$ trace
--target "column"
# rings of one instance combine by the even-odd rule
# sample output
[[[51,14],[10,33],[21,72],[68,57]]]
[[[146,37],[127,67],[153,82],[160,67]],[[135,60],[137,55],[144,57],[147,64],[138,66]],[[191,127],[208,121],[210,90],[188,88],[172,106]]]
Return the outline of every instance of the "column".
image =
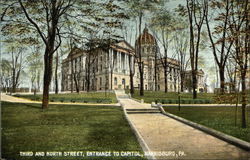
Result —
[[[117,50],[116,55],[116,69],[118,73],[119,67],[119,52]]]
[[[114,70],[113,62],[114,58],[113,60],[113,49],[109,49],[111,50],[110,58],[110,62],[108,62],[112,64],[110,64],[111,68],[109,69],[113,68]]]
[[[127,56],[125,52],[124,55],[124,68],[126,74],[127,68]]]
[[[121,62],[122,64],[121,59],[121,52],[119,52],[119,69],[120,67],[119,71],[121,72],[122,65]]]

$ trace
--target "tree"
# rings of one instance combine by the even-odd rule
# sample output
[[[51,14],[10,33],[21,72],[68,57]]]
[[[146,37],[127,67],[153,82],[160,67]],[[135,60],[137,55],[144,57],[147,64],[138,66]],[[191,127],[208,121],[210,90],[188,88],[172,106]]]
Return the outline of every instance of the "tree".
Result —
[[[27,57],[28,69],[31,81],[31,89],[33,90],[34,94],[35,96],[37,92],[38,91],[40,90],[40,78],[42,70],[42,57],[39,51],[40,49],[41,48],[37,45],[35,46],[34,44],[33,48],[34,48],[32,53]]]
[[[11,62],[5,59],[2,59],[1,62],[1,85],[3,89],[4,92],[8,92],[11,86]]]
[[[212,52],[214,56],[215,61],[218,66],[219,70],[220,84],[221,91],[219,91],[223,94],[224,93],[225,85],[225,68],[228,57],[229,57],[230,49],[233,43],[228,41],[227,34],[228,26],[228,21],[230,13],[230,0],[223,1],[221,0],[214,0],[210,2],[210,5],[213,10],[219,10],[221,11],[217,14],[219,15],[212,20],[217,21],[216,25],[211,30],[211,25],[209,17],[209,4],[207,1],[205,5],[206,6],[205,19],[206,24],[210,42],[211,44]]]
[[[21,72],[23,69],[23,52],[24,48],[17,48],[15,49],[12,45],[11,50],[11,60],[12,76],[11,75],[12,82],[11,80],[12,88],[11,93],[15,93],[16,92],[16,88],[19,86],[20,82],[20,76]]]
[[[185,27],[183,28],[176,28],[174,31],[174,48],[178,58],[177,58],[179,62],[179,70],[180,91],[183,92],[184,90],[184,84],[185,80],[186,72],[188,65],[188,64],[190,60],[188,56],[187,58],[188,40],[188,33]]]
[[[188,17],[190,38],[189,43],[189,49],[190,59],[192,74],[192,81],[193,95],[193,99],[197,99],[197,80],[198,64],[198,60],[201,42],[202,34],[202,28],[204,23],[205,15],[206,8],[205,5],[206,0],[186,0],[186,8],[180,4],[177,10],[180,14],[182,16],[186,16]]]
[[[246,111],[247,99],[246,78],[247,72],[249,69],[248,62],[249,64],[250,43],[250,32],[249,34],[250,26],[249,22],[250,18],[250,5],[249,0],[243,1],[232,0],[231,2],[231,6],[229,22],[229,30],[230,40],[234,42],[233,43],[234,52],[231,54],[235,61],[238,65],[239,69],[238,72],[238,76],[241,84],[242,108],[242,122],[241,124],[242,128],[246,128]]]
[[[164,73],[165,92],[166,94],[168,91],[168,78],[169,64],[168,53],[170,42],[172,41],[173,37],[171,37],[172,32],[174,27],[176,27],[175,24],[175,19],[173,15],[167,10],[164,8],[162,8],[156,11],[151,19],[151,26],[152,28],[160,33],[160,36],[157,36],[157,33],[155,33],[155,37],[157,37],[158,41],[162,44],[164,51],[163,49],[163,54],[159,53],[161,54],[157,55],[160,59],[159,61],[163,67]]]
[[[48,107],[49,93],[49,88],[52,77],[53,59],[54,54],[60,46],[63,38],[72,33],[65,31],[65,27],[68,22],[67,17],[79,23],[70,23],[70,25],[81,26],[91,25],[95,26],[96,25],[88,20],[94,19],[103,23],[99,16],[100,15],[108,19],[112,16],[103,14],[102,13],[103,9],[109,10],[110,12],[114,12],[115,10],[111,4],[115,2],[111,1],[113,0],[103,2],[89,1],[84,1],[70,0],[66,1],[56,0],[41,0],[37,1],[25,0],[17,0],[12,2],[6,2],[5,8],[2,13],[1,20],[5,22],[6,26],[11,25],[17,28],[21,26],[22,28],[26,28],[30,29],[30,32],[38,33],[43,42],[45,47],[44,52],[44,65],[43,88],[43,93],[42,108],[44,109]],[[75,32],[72,34],[78,36],[80,33]],[[20,18],[24,15],[26,19]],[[116,13],[120,16],[123,14]]]
[[[145,11],[149,11],[153,9],[155,9],[155,5],[158,4],[160,4],[161,3],[157,1],[145,0],[139,0],[137,1],[129,1],[128,6],[129,7],[131,14],[132,12],[131,16],[139,18],[138,19],[138,23],[139,35],[141,35],[142,26],[142,22],[143,16]],[[137,62],[139,70],[140,78],[140,95],[143,96],[144,94],[144,63],[142,59],[142,54],[141,43],[139,42],[137,47],[135,49],[136,62]]]

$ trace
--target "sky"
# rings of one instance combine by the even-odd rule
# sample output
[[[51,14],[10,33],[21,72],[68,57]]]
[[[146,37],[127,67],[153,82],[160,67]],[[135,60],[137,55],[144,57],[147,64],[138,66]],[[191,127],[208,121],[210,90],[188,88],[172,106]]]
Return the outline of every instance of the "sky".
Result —
[[[200,67],[205,73],[206,78],[207,76],[207,80],[206,82],[209,86],[213,86],[216,79],[216,72],[215,67],[214,58],[212,54],[211,49],[207,48],[199,52],[199,54],[203,57],[204,61],[204,65],[203,63]],[[164,6],[172,12],[174,12],[174,9],[180,4],[185,6],[186,4],[186,0],[169,0]],[[146,15],[143,20],[142,29],[144,29],[145,25],[149,23],[149,17]],[[132,33],[134,35],[136,35],[135,26],[137,25],[134,20],[134,22],[133,22],[127,25],[130,26],[134,27],[134,29]],[[132,41],[130,42],[132,46],[134,46],[136,38],[136,36],[133,36]],[[169,55],[174,54],[174,50],[170,48],[169,51]],[[158,42],[161,52],[163,52],[163,48],[159,42]],[[152,29],[151,31],[149,27],[149,33],[153,34]],[[208,40],[207,45],[210,45],[210,43]],[[203,28],[206,29],[205,25],[204,24]],[[187,53],[188,55],[190,54],[188,53]],[[210,89],[211,91],[211,88]]]
[[[205,49],[207,50],[203,50],[200,54],[204,57],[205,57],[205,63],[202,67],[202,68],[208,76],[208,80],[207,82],[210,86],[211,82],[215,79],[215,68],[214,68],[211,73],[211,67],[213,67],[215,66],[213,56],[209,49]],[[127,22],[128,32],[133,32],[129,34],[133,35],[132,36],[131,42],[129,39],[129,41],[133,47],[135,43],[135,39],[140,35],[136,34],[136,25],[135,21],[129,21],[131,22]],[[173,13],[174,8],[175,8],[180,4],[185,5],[186,1],[184,0],[168,0],[170,1],[166,3],[165,7],[172,11]],[[4,53],[3,47],[4,49],[4,45],[1,40],[1,58],[6,58],[6,55],[2,53]],[[143,23],[142,27],[143,29],[148,22],[149,18],[149,17],[146,15],[147,16],[143,19]],[[29,84],[28,82],[29,80],[24,80],[21,86],[23,87],[27,87]],[[172,54],[174,51],[170,49],[169,54],[170,52],[170,56],[172,51]],[[149,31],[152,35],[153,34],[150,29],[149,27]],[[161,45],[160,48],[162,49]],[[23,77],[24,79],[25,77],[25,76]],[[158,44],[160,44],[159,42]],[[42,52],[43,54],[43,51]],[[27,76],[26,78],[27,79]]]

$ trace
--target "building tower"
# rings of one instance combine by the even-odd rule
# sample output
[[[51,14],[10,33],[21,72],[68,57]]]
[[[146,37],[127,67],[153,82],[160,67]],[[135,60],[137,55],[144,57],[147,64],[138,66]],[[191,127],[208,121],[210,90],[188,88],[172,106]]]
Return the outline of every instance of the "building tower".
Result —
[[[140,44],[141,46],[141,53],[142,61],[144,65],[144,89],[147,90],[158,90],[157,83],[157,67],[156,63],[158,52],[158,47],[157,42],[153,35],[150,34],[146,25],[145,27],[142,34],[138,37],[135,43],[135,48],[136,52],[134,53],[138,53],[139,47]],[[135,56],[138,57],[138,55]]]

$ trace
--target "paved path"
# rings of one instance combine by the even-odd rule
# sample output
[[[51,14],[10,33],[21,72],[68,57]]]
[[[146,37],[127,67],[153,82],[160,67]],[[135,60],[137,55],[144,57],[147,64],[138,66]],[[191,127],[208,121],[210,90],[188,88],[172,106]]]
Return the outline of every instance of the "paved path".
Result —
[[[250,160],[250,153],[239,148],[226,142],[216,138],[199,130],[193,128],[180,122],[168,117],[158,113],[151,114],[142,114],[127,114],[129,120],[135,127],[147,145],[150,151],[154,153],[161,154],[170,154],[166,156],[155,156],[156,159],[207,159],[211,159],[215,160],[219,159],[228,160],[239,159],[243,159]],[[142,104],[128,98],[119,98],[119,95],[118,98],[123,105],[125,109],[136,109],[140,108],[142,109],[151,108],[150,104]],[[176,153],[175,156],[171,155],[174,151]],[[174,157],[178,155],[181,156]]]
[[[1,98],[0,100],[3,101],[7,102],[20,103],[34,103],[41,104],[41,101],[34,101],[27,99],[16,97],[4,94],[5,93],[1,93]],[[115,104],[101,104],[97,103],[99,104],[91,103],[81,103],[75,102],[77,103],[63,102],[49,102],[49,104],[58,104],[62,105],[60,104],[67,105],[81,105],[96,106],[120,106],[120,104],[119,103]]]

